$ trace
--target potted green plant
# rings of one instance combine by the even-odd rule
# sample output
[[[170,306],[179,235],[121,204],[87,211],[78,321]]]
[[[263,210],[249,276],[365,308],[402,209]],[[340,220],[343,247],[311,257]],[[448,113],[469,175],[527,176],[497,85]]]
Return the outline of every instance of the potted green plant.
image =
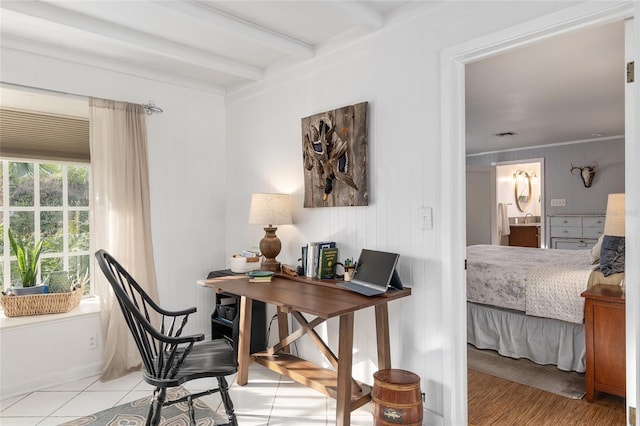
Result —
[[[12,287],[11,291],[15,295],[34,294],[43,293],[45,285],[36,286],[36,281],[39,264],[38,262],[43,249],[43,240],[38,241],[32,248],[28,248],[26,240],[16,240],[9,228],[8,233],[11,247],[17,258],[17,263],[20,274],[20,280],[23,287]]]

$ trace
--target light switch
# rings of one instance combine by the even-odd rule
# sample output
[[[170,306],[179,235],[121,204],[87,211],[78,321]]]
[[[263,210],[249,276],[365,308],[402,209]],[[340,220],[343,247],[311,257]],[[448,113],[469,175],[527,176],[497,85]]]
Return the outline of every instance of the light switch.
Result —
[[[421,207],[419,210],[419,223],[420,229],[433,229],[432,207]]]

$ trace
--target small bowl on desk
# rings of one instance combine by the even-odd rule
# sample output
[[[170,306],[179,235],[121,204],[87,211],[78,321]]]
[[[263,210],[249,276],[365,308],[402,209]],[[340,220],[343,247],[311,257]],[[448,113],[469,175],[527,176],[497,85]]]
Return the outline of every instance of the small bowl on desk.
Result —
[[[230,268],[232,272],[237,273],[244,273],[261,269],[261,264],[260,257],[246,257],[238,255],[230,256]]]

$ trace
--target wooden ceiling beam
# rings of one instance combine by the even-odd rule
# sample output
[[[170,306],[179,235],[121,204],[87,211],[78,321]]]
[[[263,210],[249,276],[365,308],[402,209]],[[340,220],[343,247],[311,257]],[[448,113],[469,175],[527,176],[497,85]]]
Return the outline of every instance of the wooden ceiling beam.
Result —
[[[76,30],[124,43],[130,47],[156,55],[224,73],[252,81],[260,80],[263,76],[263,69],[219,56],[166,39],[119,25],[114,24],[95,18],[46,3],[29,1],[23,2],[2,2],[2,8],[13,12],[60,25]]]
[[[192,18],[197,19],[223,30],[245,39],[259,44],[271,50],[275,50],[299,58],[309,58],[314,56],[315,51],[313,46],[305,42],[249,21],[220,9],[209,3],[203,3],[191,1],[156,1],[156,3],[184,14]]]
[[[353,1],[335,1],[328,3],[334,7],[338,8],[349,15],[356,24],[375,30],[378,30],[384,27],[384,19],[383,15],[368,7],[360,3]]]

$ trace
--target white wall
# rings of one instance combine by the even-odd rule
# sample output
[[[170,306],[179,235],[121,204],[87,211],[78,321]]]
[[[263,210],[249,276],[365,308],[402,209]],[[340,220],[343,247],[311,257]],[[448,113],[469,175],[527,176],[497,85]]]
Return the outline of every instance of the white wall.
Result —
[[[96,303],[81,306],[72,314],[54,314],[35,317],[6,318],[0,319],[0,360],[0,397],[2,398],[42,389],[48,386],[75,380],[79,378],[94,375],[99,372],[102,364],[102,345],[98,343],[96,347],[89,347],[89,338],[100,338],[100,319]]]
[[[386,30],[366,41],[329,56],[320,56],[295,70],[227,96],[227,223],[227,252],[232,253],[257,244],[263,233],[260,227],[247,224],[250,194],[254,192],[282,191],[292,193],[295,201],[294,225],[280,227],[278,234],[283,243],[280,261],[295,264],[302,244],[308,241],[331,239],[338,242],[341,257],[356,256],[363,247],[397,252],[401,254],[399,272],[404,282],[413,287],[413,297],[390,304],[392,357],[393,367],[411,370],[422,376],[422,390],[426,393],[427,423],[452,422],[453,410],[464,410],[446,403],[454,392],[464,392],[442,374],[451,336],[443,334],[443,289],[456,284],[441,281],[442,240],[450,237],[439,232],[443,215],[450,214],[442,210],[440,128],[440,52],[442,48],[515,24],[566,5],[503,2],[498,4],[448,3],[431,10],[428,15],[417,14],[400,25],[389,24]],[[366,207],[304,209],[300,119],[304,116],[364,101],[369,101],[370,206]],[[354,371],[356,377],[370,383],[375,367],[375,337],[372,326],[373,312],[365,311],[356,316]],[[421,206],[434,207],[434,230],[419,230],[418,211]],[[302,347],[302,353],[320,360],[320,356],[312,348]],[[334,346],[337,322],[332,320],[328,325]]]
[[[141,103],[154,100],[165,112],[147,117],[150,172],[152,227],[157,276],[161,304],[169,309],[198,306],[198,314],[189,325],[189,332],[210,333],[210,314],[213,309],[213,292],[196,285],[196,280],[206,277],[208,271],[224,268],[225,162],[225,111],[222,95],[159,82],[8,49],[3,47],[0,74],[2,82],[16,84],[85,96],[90,96]],[[28,368],[21,368],[22,356],[11,360],[5,357],[6,351],[16,352],[18,348],[36,344],[42,352],[59,351],[63,348],[74,348],[72,344],[56,345],[49,339],[40,339],[41,329],[51,336],[66,335],[69,323],[57,323],[45,328],[26,328],[18,332],[2,332],[3,357],[0,365],[3,390],[6,378],[11,378],[13,387],[22,380],[34,386],[31,390],[51,384],[52,377],[42,377],[42,383],[35,383]],[[87,329],[86,319],[77,319],[73,326],[84,330],[75,338],[84,343],[86,334],[93,330],[98,332],[99,322],[93,321]],[[69,365],[57,362],[56,369],[80,368],[75,357],[62,357]],[[93,375],[99,370],[99,363],[85,357],[84,361]],[[7,374],[9,369],[21,369],[24,377]]]
[[[466,165],[486,165],[498,162],[514,161],[535,158],[545,158],[544,180],[545,214],[549,215],[568,214],[604,214],[606,209],[607,195],[611,193],[625,192],[625,142],[623,138],[609,140],[559,145],[546,148],[536,148],[513,151],[507,151],[467,157]],[[578,166],[590,165],[594,161],[598,162],[599,167],[591,187],[585,188],[578,173],[570,174],[571,164]],[[565,199],[567,205],[563,207],[551,206],[549,201],[556,198]]]

